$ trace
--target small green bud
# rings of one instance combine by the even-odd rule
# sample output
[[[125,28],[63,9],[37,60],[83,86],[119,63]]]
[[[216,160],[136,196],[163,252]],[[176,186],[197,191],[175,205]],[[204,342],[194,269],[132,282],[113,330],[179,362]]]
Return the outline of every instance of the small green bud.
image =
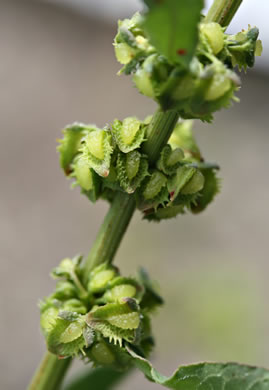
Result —
[[[184,195],[191,194],[201,191],[204,185],[204,177],[202,173],[198,170],[197,170],[187,184],[182,188],[180,192]]]
[[[107,177],[109,173],[110,163],[111,159],[111,155],[113,151],[111,135],[110,136],[109,132],[103,129],[99,129],[95,128],[90,130],[84,138],[84,142],[81,150],[82,152],[82,157],[95,172],[100,176]]]
[[[193,167],[190,167],[185,165],[178,168],[175,175],[172,176],[168,181],[168,190],[170,194],[170,199],[172,203],[175,200],[179,193],[183,188],[191,179],[197,170]]]
[[[87,310],[87,309],[80,300],[76,299],[71,299],[63,303],[62,310],[67,311],[69,311],[81,314],[86,314]]]
[[[130,152],[126,155],[126,173],[129,180],[131,180],[137,175],[139,168],[140,163],[141,155],[137,150]]]
[[[40,322],[41,328],[44,333],[44,334],[48,333],[52,330],[56,319],[58,315],[59,309],[55,307],[50,307],[42,313],[41,316]]]
[[[218,72],[214,74],[214,75],[208,89],[207,90],[204,97],[206,101],[211,101],[216,100],[221,97],[232,88],[233,84],[231,80],[225,72]]]
[[[149,43],[148,39],[147,39],[141,35],[137,35],[135,39],[136,44],[139,49],[145,51],[147,51],[151,49],[152,47]]]
[[[197,199],[195,203],[191,205],[191,211],[194,213],[198,213],[204,210],[208,205],[208,204],[212,202],[220,190],[220,181],[217,177],[215,171],[212,169],[203,169],[202,172],[205,179],[204,187],[203,188],[200,193],[200,195]]]
[[[133,150],[138,148],[144,140],[144,137],[146,126],[135,117],[126,117],[123,121],[115,120],[112,125],[112,129],[111,130],[114,138],[119,148],[123,153],[127,153]]]
[[[148,163],[146,158],[142,157],[140,153],[136,150],[126,153],[119,153],[117,160],[117,173],[119,182],[121,187],[128,193],[133,193],[140,185],[146,176],[148,176]]]
[[[59,342],[62,343],[69,343],[75,340],[81,336],[82,334],[83,327],[85,326],[83,322],[79,321],[74,321],[76,322],[71,322],[69,326],[62,332],[59,338]]]
[[[118,302],[127,297],[133,298],[135,297],[137,292],[136,287],[133,286],[128,284],[123,284],[114,287],[106,291],[104,295],[104,300],[107,302]]]
[[[234,68],[237,64],[240,71],[243,67],[246,72],[247,67],[253,67],[255,62],[255,55],[261,55],[262,51],[262,45],[261,41],[257,39],[259,35],[259,31],[256,27],[252,28],[249,26],[248,30],[243,30],[239,33],[235,35],[228,35],[226,39],[227,41],[227,56],[226,60],[229,60],[229,55],[231,58],[231,63]]]
[[[143,197],[147,200],[155,198],[160,192],[163,187],[166,186],[167,178],[159,171],[155,170],[151,175],[149,179],[143,192]]]
[[[77,293],[76,289],[73,283],[72,283],[68,281],[60,281],[56,284],[56,288],[54,294],[53,292],[53,297],[60,300],[64,300],[76,297]]]
[[[125,43],[114,43],[116,59],[122,64],[124,65],[129,63],[134,57],[136,53],[136,50]]]
[[[201,32],[206,38],[212,50],[215,55],[217,54],[223,49],[224,45],[224,35],[222,27],[217,23],[213,22],[209,22],[211,23],[205,23],[201,24],[200,28]]]
[[[81,144],[81,140],[84,135],[86,130],[86,126],[82,124],[78,123],[74,123],[74,124],[67,126],[63,131],[64,136],[62,140],[59,140],[60,145],[57,148],[60,154],[60,165],[65,172],[68,176],[71,172],[71,164],[74,158],[78,154]]]
[[[123,329],[134,329],[138,328],[140,320],[139,307],[133,299],[129,298],[125,298],[121,303],[109,303],[105,305],[92,310],[86,317],[86,322],[90,325],[92,321],[100,320],[102,321],[106,321],[113,326]]]
[[[111,266],[107,266],[106,264],[101,264],[101,265],[95,268],[91,273],[89,279],[88,286],[88,291],[92,293],[97,293],[101,292],[105,290],[109,282],[117,275],[116,270],[115,268]]]
[[[171,146],[168,143],[162,150],[161,155],[157,163],[157,168],[162,171],[166,174],[169,175],[173,174],[180,165],[181,163],[184,158],[184,152],[179,148],[172,150]]]
[[[46,337],[47,345],[50,352],[62,357],[71,357],[77,355],[85,346],[85,341],[82,332],[83,327],[86,326],[82,318],[74,322],[71,322],[58,317],[54,324],[52,328]]]
[[[144,289],[142,285],[138,283],[136,279],[121,276],[117,276],[112,280],[110,281],[104,296],[100,298],[102,302],[108,303],[109,302],[121,301],[124,298],[135,298],[138,303],[141,299],[144,293]]]
[[[93,187],[93,182],[91,170],[86,160],[80,156],[75,162],[74,165],[74,176],[75,176],[78,183],[81,187],[83,189],[87,191],[91,190]]]
[[[60,262],[59,266],[53,269],[51,273],[54,278],[64,277],[69,278],[70,278],[70,274],[74,271],[74,264],[71,258],[65,258]]]
[[[153,98],[155,97],[155,93],[153,85],[153,74],[158,72],[162,72],[162,68],[163,66],[160,62],[159,64],[159,59],[157,54],[152,54],[147,57],[143,63],[142,66],[137,69],[133,76],[133,80],[136,86],[141,93],[146,96]]]
[[[154,90],[152,84],[151,77],[150,73],[149,73],[144,69],[139,68],[137,70],[133,76],[133,80],[136,86],[141,93],[146,96],[152,98],[156,97],[155,96]]]
[[[115,361],[115,357],[113,353],[107,344],[103,341],[97,341],[90,350],[90,356],[93,361],[98,365],[110,365],[114,363]]]

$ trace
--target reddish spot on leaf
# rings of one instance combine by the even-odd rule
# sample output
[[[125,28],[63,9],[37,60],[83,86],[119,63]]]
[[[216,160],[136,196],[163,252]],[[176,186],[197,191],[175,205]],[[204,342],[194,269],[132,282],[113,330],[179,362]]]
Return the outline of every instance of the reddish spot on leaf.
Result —
[[[187,54],[187,53],[186,49],[178,49],[177,52],[178,55],[183,56]]]
[[[170,199],[172,200],[174,196],[175,192],[176,191],[174,191],[170,192],[169,196],[170,194]]]
[[[58,358],[59,360],[66,359],[66,356],[58,355]]]

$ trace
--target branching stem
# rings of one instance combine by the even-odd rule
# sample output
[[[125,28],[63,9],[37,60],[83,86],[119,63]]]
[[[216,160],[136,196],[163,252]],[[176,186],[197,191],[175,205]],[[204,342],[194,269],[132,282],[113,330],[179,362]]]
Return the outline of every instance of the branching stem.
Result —
[[[97,265],[105,261],[112,262],[112,261],[135,210],[135,200],[133,196],[118,192],[115,196],[110,208],[100,229],[96,239],[85,263],[84,274],[84,282],[87,281],[90,270]],[[158,110],[153,117],[149,126],[148,139],[143,146],[143,151],[148,155],[150,164],[153,164],[157,159],[162,148],[167,142],[179,118],[178,112],[174,110],[169,111],[165,111]],[[54,355],[47,352],[43,360],[37,370],[27,390],[58,390],[66,372],[71,362],[71,359],[60,360]],[[215,0],[204,21],[207,22],[217,22],[223,26],[228,26],[243,0]]]
[[[222,27],[227,27],[231,21],[237,11],[243,0],[214,0],[214,1],[206,16],[204,20],[204,22],[208,23],[209,22],[214,22],[219,23]]]

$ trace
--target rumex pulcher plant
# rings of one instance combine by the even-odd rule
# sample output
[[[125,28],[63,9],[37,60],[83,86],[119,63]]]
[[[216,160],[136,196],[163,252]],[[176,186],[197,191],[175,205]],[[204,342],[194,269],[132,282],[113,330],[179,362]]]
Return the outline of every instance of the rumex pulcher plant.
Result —
[[[145,12],[119,22],[114,44],[116,58],[123,65],[118,74],[130,75],[140,93],[153,99],[159,107],[155,114],[141,120],[134,116],[116,120],[102,128],[91,124],[73,123],[65,128],[58,147],[61,166],[65,174],[92,203],[102,198],[110,203],[110,208],[88,257],[65,258],[52,272],[52,277],[57,280],[55,291],[40,302],[41,327],[49,351],[29,386],[29,390],[58,389],[73,357],[79,357],[94,367],[108,367],[121,371],[127,371],[135,365],[152,381],[172,389],[193,390],[262,390],[269,389],[269,372],[263,369],[231,363],[203,363],[179,367],[171,377],[161,376],[147,360],[154,345],[150,319],[156,308],[162,305],[163,301],[145,269],[140,269],[136,277],[123,276],[112,261],[134,211],[138,209],[145,220],[157,222],[190,212],[196,214],[204,210],[213,200],[220,189],[217,164],[206,161],[192,134],[193,120],[212,121],[214,113],[238,100],[236,93],[240,87],[240,78],[236,72],[254,65],[255,55],[261,55],[261,45],[256,27],[249,27],[234,35],[226,34],[226,28],[243,0],[215,0],[206,17],[202,14],[203,0],[144,0]],[[97,388],[93,383],[89,382],[89,388]],[[109,388],[108,382],[101,388]]]

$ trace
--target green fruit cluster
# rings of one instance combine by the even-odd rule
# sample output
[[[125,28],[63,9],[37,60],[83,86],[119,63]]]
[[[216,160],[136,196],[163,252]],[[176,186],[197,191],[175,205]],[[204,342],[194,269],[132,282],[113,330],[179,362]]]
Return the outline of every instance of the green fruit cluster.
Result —
[[[211,121],[213,113],[221,108],[229,106],[230,102],[235,98],[234,94],[239,88],[241,81],[233,69],[237,66],[241,69],[254,66],[255,55],[260,55],[262,50],[261,43],[257,38],[259,33],[257,28],[250,28],[235,35],[224,34],[224,29],[217,23],[201,23],[199,27],[199,41],[194,55],[188,67],[181,63],[171,61],[163,55],[151,44],[144,27],[144,18],[137,12],[132,18],[119,21],[118,31],[114,42],[116,58],[123,66],[119,73],[131,74],[134,82],[139,91],[146,96],[152,98],[160,105],[163,110],[174,109],[179,111],[181,118],[190,119],[197,118],[206,121]],[[178,56],[186,56],[185,50],[178,49]]]
[[[47,343],[48,350],[61,358],[72,357],[78,355],[96,365],[111,365],[119,369],[123,369],[129,365],[129,358],[125,351],[125,344],[130,344],[144,356],[148,355],[153,344],[153,339],[151,334],[150,315],[155,308],[162,303],[162,299],[156,292],[146,272],[141,269],[137,279],[121,276],[117,268],[106,264],[102,264],[91,271],[86,286],[82,281],[81,257],[77,256],[73,259],[65,258],[52,272],[52,276],[58,280],[54,293],[40,302],[41,318],[41,328]]]
[[[203,201],[202,192],[208,185],[208,180],[215,182],[214,192],[211,196],[211,201],[218,189],[213,167],[208,168],[212,173],[210,177],[204,174],[205,170],[201,154],[193,138],[190,126],[190,122],[186,121],[178,124],[169,142],[163,149],[160,157],[155,166],[149,166],[147,155],[143,154],[141,143],[147,138],[147,131],[148,127],[147,120],[142,122],[132,116],[121,121],[115,120],[112,125],[102,129],[89,125],[75,124],[67,127],[64,131],[64,136],[59,147],[61,165],[67,175],[75,179],[74,185],[79,185],[83,194],[87,195],[90,200],[95,202],[99,197],[112,201],[116,192],[120,191],[135,195],[137,208],[144,212],[145,219],[157,221],[164,218],[170,218],[184,212],[186,208],[200,212],[210,202],[205,202],[203,207],[195,207]]]

